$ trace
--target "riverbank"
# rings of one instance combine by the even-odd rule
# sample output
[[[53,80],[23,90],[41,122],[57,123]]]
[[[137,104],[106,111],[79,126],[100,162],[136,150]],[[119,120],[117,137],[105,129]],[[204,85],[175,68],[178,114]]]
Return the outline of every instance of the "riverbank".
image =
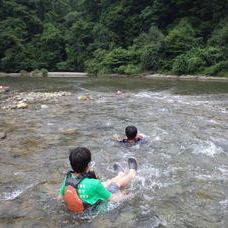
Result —
[[[16,73],[6,73],[0,72],[0,77],[49,77],[53,78],[58,77],[88,77],[88,73],[80,72],[57,72],[39,73],[30,72]]]
[[[186,80],[198,80],[203,81],[208,80],[221,81],[228,81],[228,77],[219,77],[211,76],[183,75],[175,75],[155,74],[145,73],[141,73],[139,74],[126,75],[116,74],[111,74],[103,76],[104,77],[125,77],[130,78],[128,77],[137,78],[157,79],[167,79]],[[80,72],[48,72],[46,76],[45,76],[41,73],[27,73],[26,75],[23,73],[1,73],[0,71],[0,77],[47,77],[54,78],[58,77],[60,78],[77,77],[87,77],[92,76],[88,74],[90,73]]]
[[[172,75],[156,74],[140,74],[138,75],[133,76],[136,77],[143,78],[160,79],[170,79],[187,80],[202,80],[200,81],[207,80],[213,80],[224,81],[228,81],[228,77],[221,77],[209,76],[205,76],[189,75],[179,75],[181,76],[176,75]]]

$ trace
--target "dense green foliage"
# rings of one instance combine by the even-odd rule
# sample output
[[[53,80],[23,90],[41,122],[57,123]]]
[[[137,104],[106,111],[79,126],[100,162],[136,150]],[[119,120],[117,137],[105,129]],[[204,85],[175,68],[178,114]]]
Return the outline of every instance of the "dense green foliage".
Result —
[[[96,74],[102,74],[117,73],[130,74],[148,71],[153,72],[168,72],[178,74],[188,74],[227,75],[228,69],[228,0],[117,0],[0,0],[0,71],[13,72],[19,72],[23,70],[30,71],[37,69],[46,69],[50,71],[86,71]]]

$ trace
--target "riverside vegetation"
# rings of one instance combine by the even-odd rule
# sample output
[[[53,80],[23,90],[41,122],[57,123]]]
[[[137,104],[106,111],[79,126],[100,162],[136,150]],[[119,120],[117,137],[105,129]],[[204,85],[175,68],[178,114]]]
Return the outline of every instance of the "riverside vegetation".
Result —
[[[108,74],[112,73],[123,74],[133,74],[147,71],[152,72],[182,74],[198,74],[224,76],[228,76],[228,0],[139,0],[34,0],[0,0],[0,71],[9,72],[32,71],[39,69],[51,71],[85,71],[95,74]]]

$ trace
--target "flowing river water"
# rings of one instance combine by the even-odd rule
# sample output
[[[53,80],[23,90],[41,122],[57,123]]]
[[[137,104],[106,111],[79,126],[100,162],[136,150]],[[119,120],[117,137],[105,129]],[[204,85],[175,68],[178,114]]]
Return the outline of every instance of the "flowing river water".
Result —
[[[104,78],[98,79],[79,78],[0,78],[0,84],[14,87],[14,93],[0,94],[0,132],[7,131],[7,138],[0,141],[0,227],[97,227],[102,228],[111,227],[174,227],[225,228],[228,224],[228,82],[164,80],[117,78]],[[124,202],[116,203],[111,203],[108,207],[106,212],[98,215],[80,215],[67,211],[62,201],[57,201],[56,196],[65,174],[70,168],[68,160],[69,149],[76,146],[86,146],[91,150],[94,168],[102,180],[109,178],[115,175],[112,167],[114,162],[126,161],[128,157],[133,156],[137,158],[139,165],[138,175],[127,189],[131,193]],[[136,147],[127,147],[120,145],[114,141],[113,134],[124,136],[124,130],[127,125],[135,125],[138,129],[149,140],[147,144]],[[3,109],[9,99],[16,99],[15,96],[22,96],[28,103],[28,109]],[[29,96],[44,93],[51,94],[65,90],[66,95],[44,100],[29,100]],[[86,94],[92,99],[86,100],[78,99]]]

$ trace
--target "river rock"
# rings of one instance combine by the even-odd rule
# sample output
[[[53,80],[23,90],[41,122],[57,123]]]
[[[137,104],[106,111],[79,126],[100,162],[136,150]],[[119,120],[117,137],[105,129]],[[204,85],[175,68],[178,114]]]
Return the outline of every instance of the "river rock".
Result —
[[[75,129],[66,129],[64,133],[64,134],[69,135],[80,135],[79,131],[78,131]]]
[[[49,108],[49,106],[44,104],[45,105],[41,105],[42,110],[43,109],[45,109]]]
[[[17,105],[10,105],[5,108],[9,109],[17,109]]]
[[[4,110],[17,109],[24,109],[28,108],[28,105],[32,103],[41,103],[46,102],[57,103],[59,98],[63,96],[69,96],[72,94],[69,92],[64,91],[61,91],[57,92],[31,92],[27,93],[27,92],[20,93],[16,93],[12,96],[8,97],[7,99],[3,101],[5,105],[1,107],[0,108]],[[45,105],[40,108],[47,108],[49,107]],[[87,99],[90,97],[86,98]]]
[[[121,95],[123,92],[119,90],[115,93],[118,95]]]
[[[19,96],[15,96],[15,100],[18,101],[22,101],[23,99],[23,98]]]
[[[0,140],[6,139],[7,135],[7,133],[5,132],[0,132]]]
[[[85,101],[90,99],[88,95],[81,95],[83,96],[79,96],[78,99],[81,100]]]
[[[24,102],[21,102],[17,104],[17,108],[19,109],[23,109],[28,108],[28,104]]]

